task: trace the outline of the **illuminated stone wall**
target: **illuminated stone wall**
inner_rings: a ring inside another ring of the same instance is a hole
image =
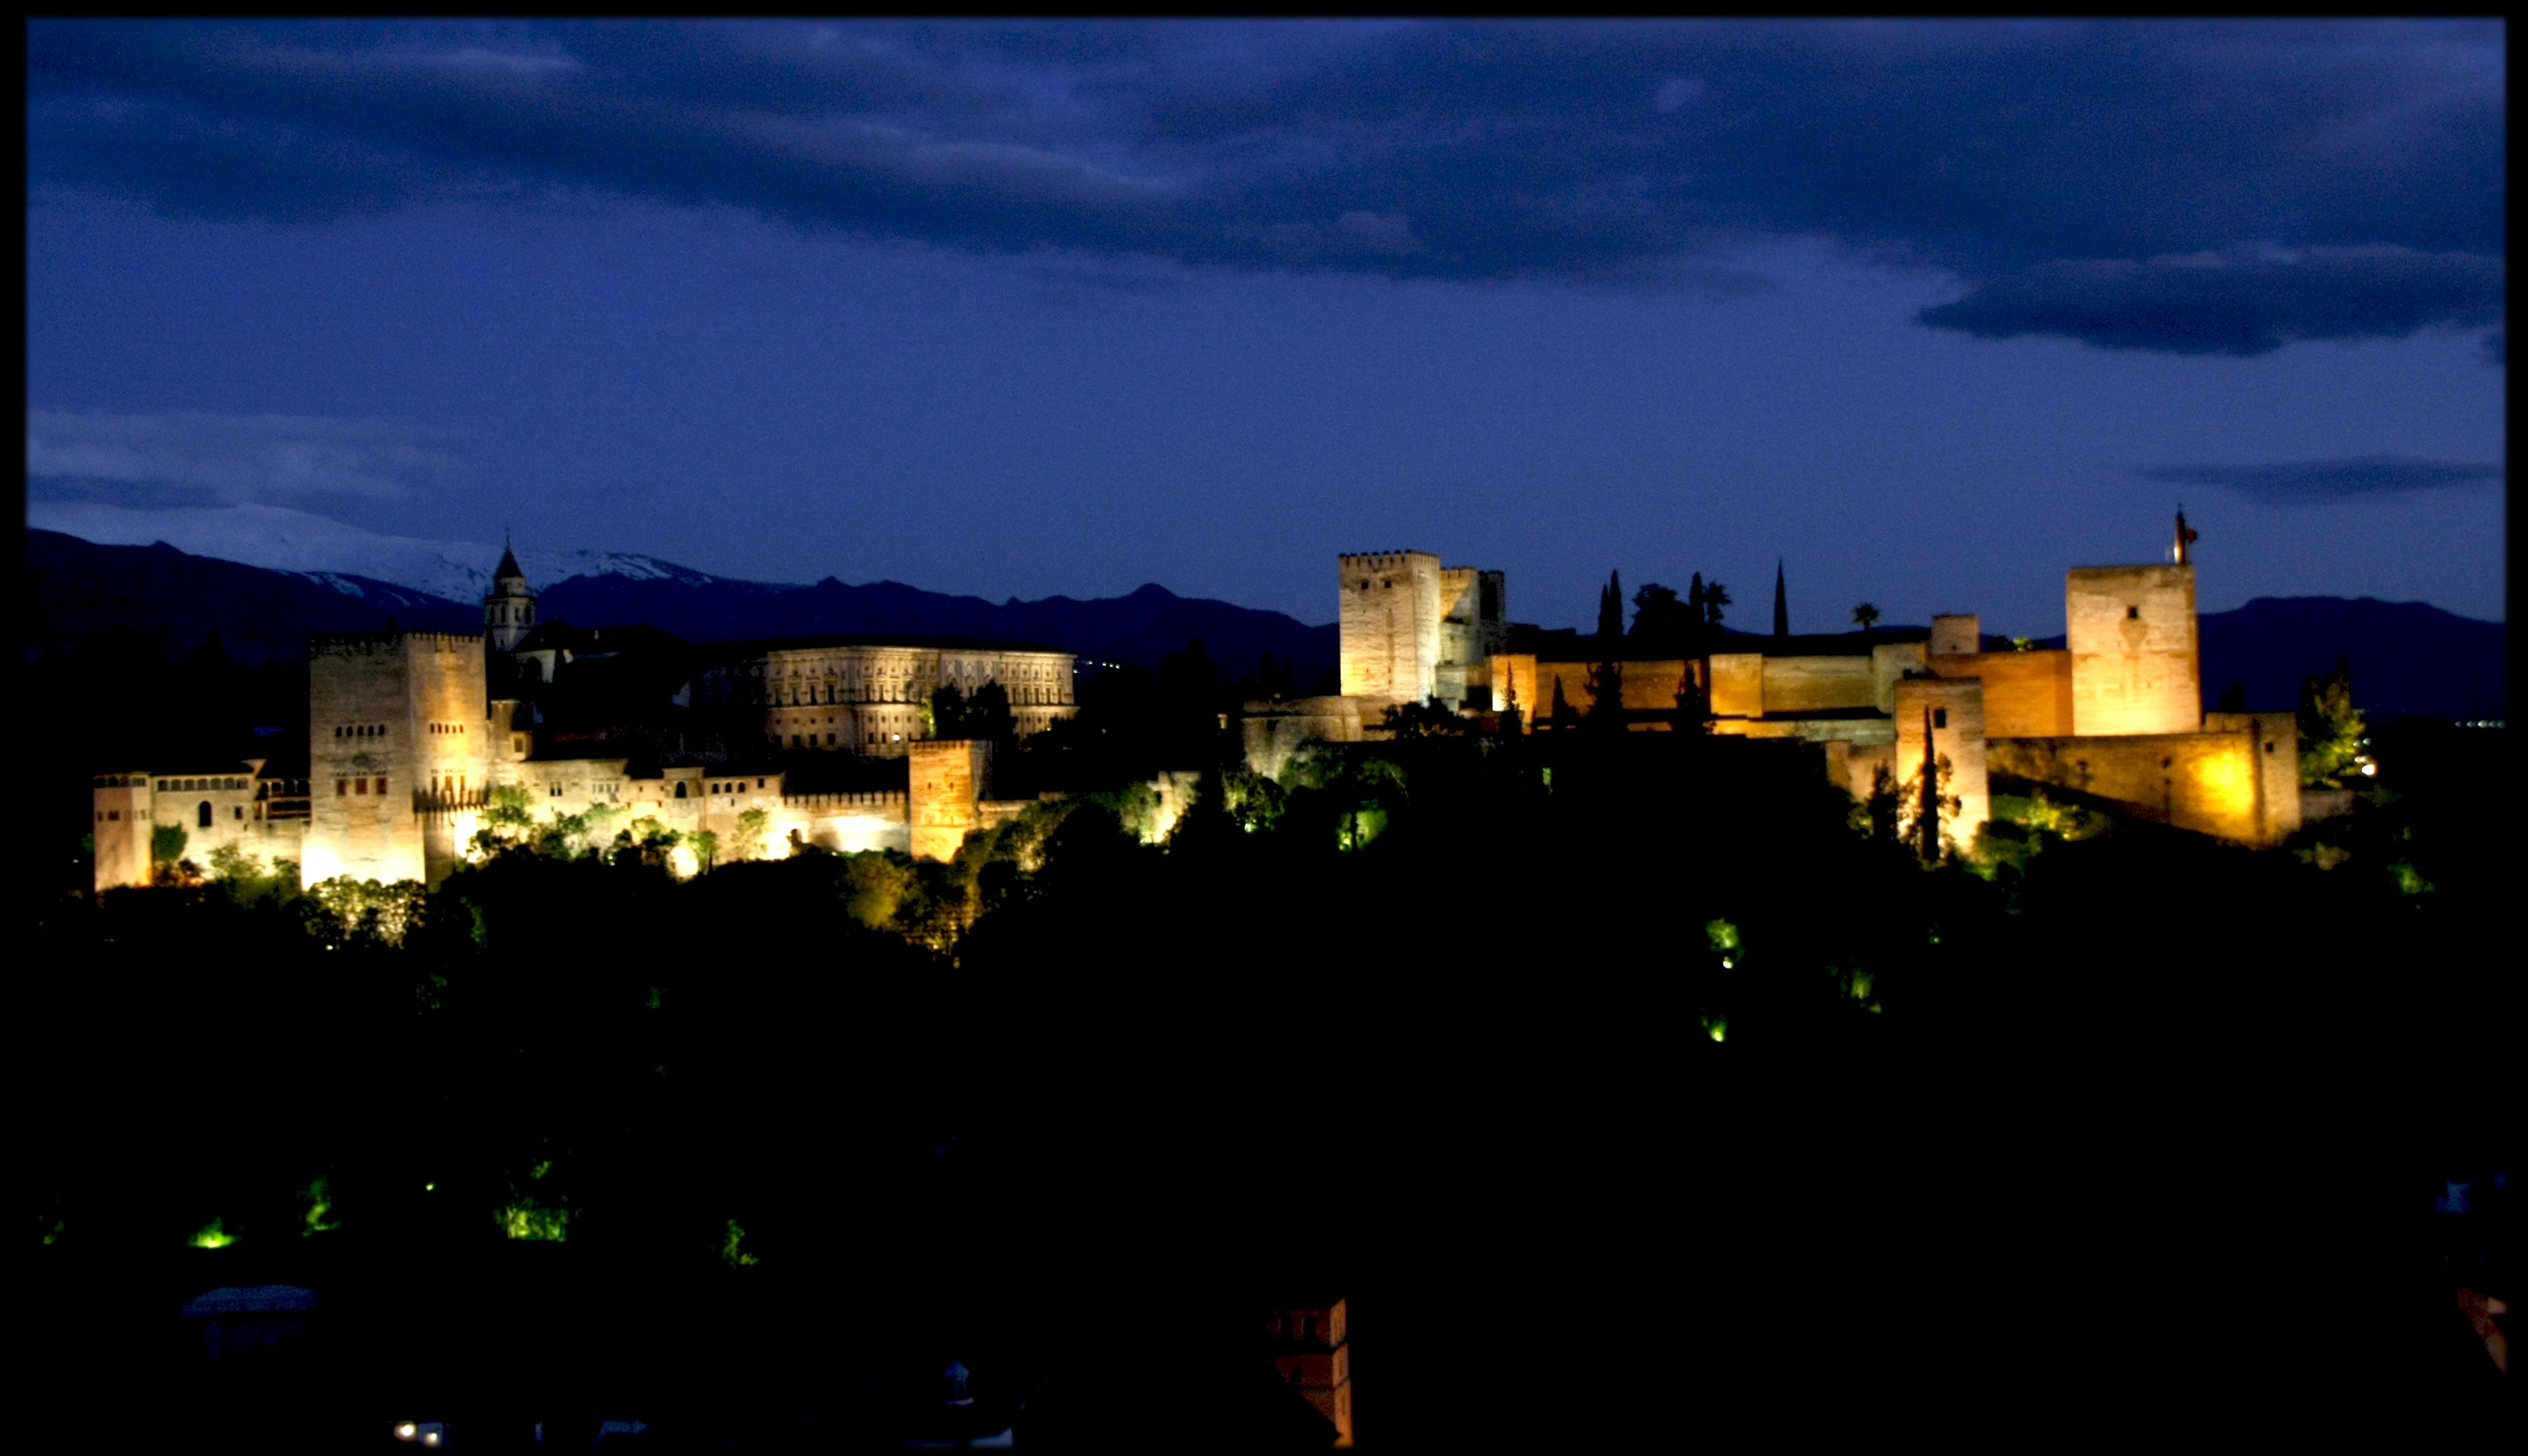
[[[1770,714],[1872,708],[1877,697],[1872,657],[1854,655],[1763,656],[1760,681],[1763,713]]]
[[[2067,638],[2073,672],[2073,733],[2082,737],[2133,734],[2179,734],[2196,731],[2202,715],[2193,568],[2189,565],[2075,568],[2066,575]]]
[[[1340,615],[1339,620],[1340,681],[1342,695],[1421,702],[1437,692],[1436,670],[1442,653],[1442,566],[1438,557],[1418,550],[1339,555]]]
[[[213,853],[232,847],[258,858],[267,871],[272,860],[300,858],[306,826],[299,781],[283,782],[263,775],[264,760],[241,760],[219,766],[224,771],[125,771],[92,778],[92,883],[96,890],[149,884],[152,876],[151,836],[156,827],[179,828],[186,835],[181,858],[208,874]],[[288,794],[286,808],[274,796]]]
[[[1987,732],[1994,737],[2051,737],[2072,735],[2074,716],[2072,658],[2068,650],[1932,654],[1926,658],[1929,670],[1943,677],[1974,677],[1982,681]]]
[[[1354,743],[1364,741],[1363,700],[1336,697],[1321,697],[1282,702],[1251,702],[1244,705],[1241,732],[1246,765],[1253,771],[1279,780],[1301,749],[1310,742]]]
[[[1907,678],[1896,684],[1892,768],[1903,791],[1919,795],[1925,757],[1925,733],[1933,755],[1950,760],[1948,794],[1960,801],[1954,813],[1943,806],[1940,832],[1951,853],[1972,852],[1977,830],[1991,817],[1982,683],[1975,678]]]
[[[2272,720],[2289,714],[2241,714],[2247,728],[2181,734],[1993,740],[1988,747],[1989,772],[2061,787],[2113,802],[2123,812],[2246,845],[2271,846],[2297,826],[2296,737],[2287,738]],[[2263,768],[2265,742],[2276,744],[2271,758],[2282,762],[2287,740],[2292,764],[2286,787],[2280,772]]]

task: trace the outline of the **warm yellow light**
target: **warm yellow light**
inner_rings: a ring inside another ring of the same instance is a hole
[[[395,1434],[397,1439],[405,1441],[413,1441],[418,1433],[415,1424],[409,1422],[398,1424],[395,1429]]]

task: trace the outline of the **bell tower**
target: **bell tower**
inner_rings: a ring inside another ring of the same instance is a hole
[[[492,591],[484,598],[487,648],[494,654],[510,652],[535,625],[535,597],[504,537],[504,551],[495,575]]]

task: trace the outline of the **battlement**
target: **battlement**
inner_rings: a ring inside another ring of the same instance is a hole
[[[1438,558],[1430,553],[1410,550],[1387,550],[1374,552],[1339,554],[1339,562],[1344,569],[1390,569],[1402,567],[1415,557],[1431,560],[1436,564]]]
[[[783,807],[805,810],[859,808],[880,809],[901,814],[910,800],[906,791],[875,791],[871,792],[852,792],[786,794],[781,799]]]
[[[331,633],[311,634],[307,640],[310,656],[329,655],[344,656],[422,649],[445,652],[479,651],[484,644],[483,636],[424,631],[397,630],[390,632],[335,634]]]

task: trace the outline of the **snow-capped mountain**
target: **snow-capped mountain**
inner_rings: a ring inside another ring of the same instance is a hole
[[[252,503],[214,508],[140,509],[96,502],[29,499],[26,522],[32,528],[59,532],[101,545],[146,546],[162,541],[187,553],[289,572],[355,597],[364,591],[347,576],[395,584],[458,602],[478,602],[487,592],[501,549],[498,545],[429,540],[384,535],[308,512]],[[702,586],[718,580],[705,573],[642,555],[589,550],[520,550],[519,563],[539,589],[575,577],[611,576]]]

